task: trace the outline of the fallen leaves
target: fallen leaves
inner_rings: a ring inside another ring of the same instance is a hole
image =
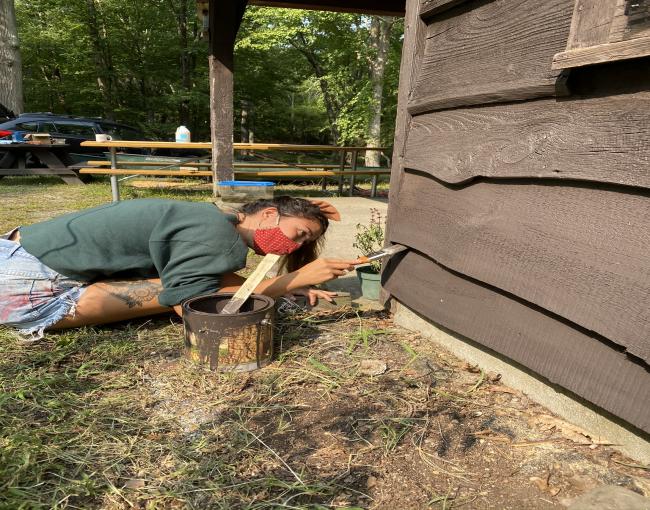
[[[387,368],[386,363],[380,360],[372,359],[363,359],[359,364],[359,373],[363,375],[371,376],[375,376],[380,375],[386,372]]]

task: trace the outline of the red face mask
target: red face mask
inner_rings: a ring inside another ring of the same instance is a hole
[[[259,229],[255,230],[253,238],[253,250],[259,255],[265,255],[270,253],[280,255],[287,255],[301,247],[301,244],[297,243],[285,235],[278,225],[277,227],[266,229]]]

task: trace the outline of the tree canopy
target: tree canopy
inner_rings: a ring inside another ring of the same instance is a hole
[[[149,0],[142,2],[122,0],[15,0],[24,76],[25,111],[48,111],[65,114],[104,117],[140,127],[149,137],[169,139],[178,125],[184,123],[192,130],[194,140],[209,139],[209,95],[207,42],[201,38],[201,21],[197,18],[195,0]],[[303,143],[365,143],[373,112],[372,65],[378,54],[371,40],[371,17],[351,14],[255,7],[248,7],[240,28],[235,49],[235,140],[251,136],[257,141]],[[400,20],[391,21],[383,82],[383,100],[381,104],[381,143],[392,144],[403,27]]]

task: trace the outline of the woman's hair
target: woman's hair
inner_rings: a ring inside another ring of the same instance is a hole
[[[322,231],[320,236],[316,240],[303,243],[299,249],[291,253],[286,258],[282,268],[290,272],[294,271],[317,258],[321,250],[324,239],[324,235],[329,225],[329,221],[318,206],[307,200],[288,196],[279,196],[272,199],[262,199],[242,205],[238,211],[246,215],[252,215],[264,209],[271,207],[276,208],[280,216],[296,217],[309,219],[319,222]]]

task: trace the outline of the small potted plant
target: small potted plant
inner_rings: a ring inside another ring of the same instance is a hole
[[[357,231],[353,245],[365,255],[382,249],[384,245],[384,218],[379,210],[372,208],[370,221],[368,225],[357,224]],[[380,279],[381,261],[373,261],[368,264],[356,268],[357,276],[360,280],[362,295],[369,299],[378,300],[381,286]]]

